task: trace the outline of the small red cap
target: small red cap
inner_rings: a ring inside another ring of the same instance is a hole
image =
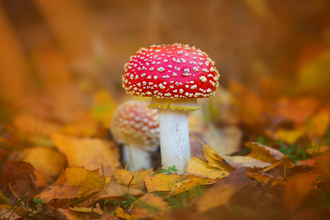
[[[189,99],[204,98],[214,94],[218,86],[219,74],[214,65],[214,61],[209,58],[207,54],[198,49],[186,45],[176,44],[171,45],[164,45],[152,46],[148,48],[142,48],[134,55],[130,58],[129,62],[125,64],[123,78],[123,87],[128,94],[140,96],[170,99]]]
[[[112,135],[116,141],[123,144],[127,144],[126,137],[129,143],[132,147],[148,149],[148,148],[152,149],[159,145],[159,129],[158,114],[156,110],[150,109],[147,107],[147,103],[140,101],[135,100],[131,100],[123,103],[114,111],[110,127]]]

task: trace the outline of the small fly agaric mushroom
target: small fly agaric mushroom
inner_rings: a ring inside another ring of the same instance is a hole
[[[162,163],[166,167],[175,165],[177,169],[177,173],[182,174],[188,161],[191,157],[189,140],[188,119],[188,111],[193,111],[201,108],[197,103],[197,98],[206,98],[214,94],[218,86],[219,74],[215,67],[215,63],[209,58],[207,54],[196,48],[186,45],[175,44],[171,45],[154,45],[148,48],[142,48],[134,55],[130,59],[124,66],[124,73],[122,79],[124,88],[128,94],[147,97],[152,97],[151,103],[148,107],[152,109],[159,109],[160,137],[161,153]]]
[[[124,145],[123,150],[123,160],[125,164],[130,157],[130,150],[131,152],[131,159],[128,168],[132,171],[143,168],[148,169],[152,167],[151,152],[154,152],[157,148],[159,144],[159,131],[158,114],[156,110],[150,109],[147,106],[145,102],[135,100],[131,100],[123,103],[114,111],[110,127],[111,132],[116,142]]]

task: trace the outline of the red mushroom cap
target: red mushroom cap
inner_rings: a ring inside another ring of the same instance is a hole
[[[218,86],[219,74],[214,65],[214,61],[209,58],[207,54],[198,49],[186,45],[175,44],[171,45],[164,45],[152,46],[148,48],[142,48],[134,55],[130,58],[129,62],[124,65],[123,86],[127,93],[132,95],[170,99],[189,99],[204,98],[214,94]]]
[[[147,149],[149,148],[153,149],[154,147],[158,146],[159,142],[159,129],[158,114],[156,110],[150,109],[147,107],[147,103],[140,101],[135,100],[131,100],[123,103],[115,110],[113,114],[111,123],[110,128],[114,138],[118,143],[127,144],[126,136],[131,147],[143,148]]]

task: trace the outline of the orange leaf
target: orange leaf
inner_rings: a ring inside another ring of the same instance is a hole
[[[215,183],[215,181],[210,179],[200,178],[188,178],[190,179],[183,180],[176,184],[172,189],[170,193],[170,196],[176,195],[194,188],[201,185],[209,185]]]
[[[69,166],[77,165],[78,166],[82,166],[88,169],[92,170],[96,169],[101,168],[101,164],[103,159],[103,166],[105,175],[110,175],[113,168],[120,165],[119,158],[119,153],[118,149],[114,143],[109,141],[104,140],[95,138],[77,138],[65,136],[57,133],[53,133],[51,137],[56,146],[60,151],[66,155]]]

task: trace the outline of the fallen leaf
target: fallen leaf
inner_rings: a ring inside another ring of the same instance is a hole
[[[282,159],[284,155],[283,153],[277,150],[264,145],[260,144],[256,142],[247,142],[246,141],[245,146],[251,148],[251,151],[249,155],[246,155],[249,157],[260,160],[266,162],[271,163]]]
[[[24,161],[31,163],[34,166],[35,170],[40,172],[47,180],[51,180],[61,172],[66,163],[65,157],[57,151],[56,150],[49,147],[34,147],[32,148],[26,148],[23,153],[24,155]]]
[[[129,192],[129,195],[137,196],[141,196],[145,194],[144,193],[142,190],[134,188],[129,188],[125,186],[120,185],[115,179],[116,178],[112,178],[107,186],[105,190],[101,195],[96,197],[94,200],[95,201],[103,199],[111,200],[118,199],[126,199]]]
[[[135,220],[140,219],[137,216],[133,215],[131,215],[127,213],[120,207],[119,206],[116,213],[116,217],[127,220]]]
[[[184,175],[185,176],[193,175],[196,176],[204,178],[217,179],[222,179],[228,176],[229,174],[229,172],[228,171],[220,170],[216,168],[209,166],[207,162],[201,159],[196,157],[192,157],[192,158],[188,160],[188,161]]]
[[[145,176],[144,181],[148,192],[163,191],[171,191],[173,187],[177,184],[182,180],[182,176],[174,174],[170,175],[169,175],[161,173],[158,174]]]
[[[79,186],[79,192],[77,196],[75,197],[79,198],[84,197],[100,190],[101,190],[104,185],[105,185],[104,180],[100,175],[98,170],[91,171],[87,170],[82,167],[72,166],[74,167],[70,167],[65,170],[66,177],[70,186]]]
[[[110,175],[114,167],[120,166],[119,157],[119,150],[113,142],[95,138],[77,138],[65,136],[57,133],[53,133],[51,137],[56,146],[62,153],[66,155],[69,167],[74,165],[81,166],[91,170],[100,168],[103,160],[103,167],[105,175]]]
[[[303,201],[310,192],[313,185],[316,181],[316,177],[317,177],[315,173],[311,173],[313,174],[306,174],[294,177],[287,182],[284,194],[284,206],[286,210],[292,213],[294,213],[299,207]]]
[[[286,169],[293,168],[294,166],[294,165],[289,158],[288,155],[285,155],[282,159],[276,162],[275,162],[268,167],[262,170],[265,172],[272,169],[276,167],[285,167]]]
[[[271,163],[267,163],[253,158],[242,156],[228,156],[222,155],[221,157],[232,167],[236,169],[237,168],[243,167],[247,168],[258,169],[265,168],[271,166]]]
[[[131,188],[144,188],[144,180],[145,176],[150,175],[151,175],[154,173],[152,167],[151,169],[145,170],[143,169],[137,170],[133,172],[128,170],[122,169],[116,169],[114,173],[114,177],[116,178],[119,183],[125,186],[128,186],[129,183]]]
[[[133,203],[131,207],[130,213],[138,217],[139,218],[152,218],[160,216],[164,214],[169,211],[170,211],[170,206],[160,197],[156,196],[152,194],[146,194],[146,195],[142,197],[138,200]]]
[[[7,197],[5,196],[1,190],[0,191],[0,204],[5,204],[9,205],[9,201]]]
[[[215,181],[211,179],[199,178],[190,178],[188,179],[182,180],[176,184],[174,186],[170,192],[169,196],[172,196],[192,189],[199,186],[204,185],[209,185],[215,183]]]
[[[55,186],[50,189],[44,190],[40,195],[40,199],[44,200],[45,203],[49,203],[50,201],[55,199],[62,200],[71,200],[77,197],[80,189],[79,188],[81,187],[77,186]]]
[[[221,187],[224,185],[230,186],[233,187],[234,191],[236,192],[243,188],[245,186],[251,183],[251,179],[250,179],[248,174],[245,168],[243,167],[236,169],[229,174],[226,179],[223,180],[216,183],[212,186],[212,188],[216,188]]]
[[[22,217],[16,213],[16,211],[11,207],[13,206],[5,205],[0,205],[0,219],[7,220],[14,220],[19,219]]]
[[[65,209],[59,208],[57,214],[56,212],[57,219],[61,219],[76,220],[86,220],[86,218],[88,214],[75,212],[68,209]]]
[[[95,213],[99,215],[103,215],[103,210],[100,210],[102,209],[95,207],[96,208],[89,207],[91,208],[81,208],[75,207],[73,208],[69,207],[69,210],[76,212],[83,213],[88,213],[90,214]]]
[[[231,197],[235,192],[234,188],[228,185],[225,184],[220,187],[214,188],[212,188],[206,191],[200,196],[196,199],[195,203],[196,207],[199,212],[204,212],[221,206],[227,203]]]

